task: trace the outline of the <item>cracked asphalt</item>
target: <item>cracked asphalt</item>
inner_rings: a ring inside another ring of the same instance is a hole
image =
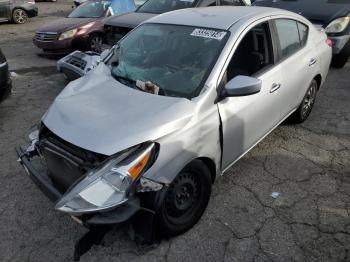
[[[80,259],[84,261],[260,261],[350,261],[350,63],[345,68],[338,70],[332,69],[325,84],[319,93],[313,112],[304,124],[294,126],[286,124],[279,127],[262,142],[217,180],[213,187],[213,193],[207,210],[197,225],[185,234],[172,239],[164,240],[157,246],[145,248],[136,245],[130,238],[126,230],[119,228],[107,234],[103,245],[95,246]],[[53,210],[53,206],[39,191],[16,161],[14,145],[25,144],[28,129],[39,120],[54,98],[67,83],[63,76],[55,72],[56,60],[38,56],[39,51],[31,44],[31,37],[39,25],[65,15],[71,9],[71,3],[63,0],[57,3],[39,3],[40,16],[31,20],[25,25],[0,24],[0,46],[8,58],[11,70],[17,74],[13,79],[14,90],[10,98],[0,103],[0,261],[72,261],[74,242],[87,231],[67,216]],[[272,192],[279,192],[277,199],[270,196]]]

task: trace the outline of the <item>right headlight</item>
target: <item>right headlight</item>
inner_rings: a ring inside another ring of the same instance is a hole
[[[73,30],[69,30],[64,32],[59,36],[59,40],[62,40],[74,37],[77,32],[77,29],[71,29]]]
[[[99,168],[91,171],[86,175],[86,177],[65,194],[56,205],[55,208],[59,210],[73,215],[77,215],[85,213],[95,212],[110,209],[122,204],[128,200],[128,194],[133,184],[146,169],[153,163],[155,154],[155,144],[153,143],[147,146],[143,146],[137,150],[132,149],[118,157],[109,161]]]
[[[350,17],[343,17],[333,20],[325,29],[326,33],[338,33],[343,31],[348,25],[350,21]]]

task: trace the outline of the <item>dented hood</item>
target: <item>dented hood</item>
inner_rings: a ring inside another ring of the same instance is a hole
[[[100,154],[111,155],[135,145],[148,141],[152,141],[169,134],[185,126],[191,118],[194,111],[193,101],[182,98],[177,98],[153,95],[133,89],[118,82],[110,74],[110,70],[105,64],[101,64],[84,77],[70,83],[57,97],[45,115],[42,120],[48,129],[61,138],[77,146]]]

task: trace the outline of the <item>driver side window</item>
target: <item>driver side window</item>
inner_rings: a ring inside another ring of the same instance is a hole
[[[252,76],[274,64],[274,61],[272,45],[272,41],[268,21],[258,25],[251,29],[243,38],[239,44],[230,62],[225,75],[225,83],[226,83],[235,77],[239,75]]]

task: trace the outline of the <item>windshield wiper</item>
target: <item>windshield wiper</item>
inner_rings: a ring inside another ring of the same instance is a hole
[[[130,84],[134,85],[135,83],[136,85],[136,81],[125,76],[121,76],[113,73],[113,72],[112,70],[112,75],[117,81],[122,80],[129,83]],[[133,87],[135,86],[130,86]]]

